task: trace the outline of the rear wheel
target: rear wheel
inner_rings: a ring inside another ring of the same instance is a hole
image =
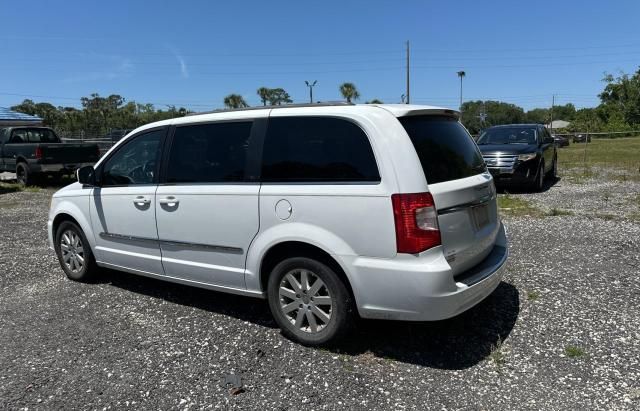
[[[29,185],[32,181],[30,174],[29,169],[26,163],[22,162],[19,162],[16,166],[16,177],[17,183],[24,186]]]
[[[337,274],[330,268],[321,262],[305,257],[295,257],[284,260],[274,268],[269,278],[267,291],[269,304],[272,314],[286,337],[303,344],[314,346],[336,341],[345,333],[353,316],[352,299],[345,285]]]
[[[57,230],[54,244],[56,253],[61,266],[68,278],[76,281],[87,282],[91,280],[96,276],[98,268],[97,266],[89,244],[82,230],[74,223],[70,221],[65,221],[60,224]]]

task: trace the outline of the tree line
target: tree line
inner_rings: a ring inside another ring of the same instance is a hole
[[[589,131],[598,132],[631,131],[640,130],[640,68],[634,74],[619,73],[618,77],[607,73],[603,79],[605,85],[603,91],[598,95],[600,103],[597,107],[576,109],[574,105],[570,103],[549,108],[536,108],[525,112],[522,108],[516,105],[497,101],[467,101],[462,104],[462,121],[472,134],[478,133],[482,129],[492,125],[522,123],[549,123],[551,119],[571,122],[565,131]]]
[[[288,93],[282,88],[275,88],[261,87],[257,89],[256,94],[258,95],[263,106],[289,104],[293,102]],[[360,94],[354,83],[346,82],[339,86],[339,91],[343,98],[348,102],[352,102],[357,100],[360,98]],[[241,95],[237,94],[230,94],[223,98],[224,107],[231,109],[235,109],[249,107],[249,105]],[[374,99],[365,103],[380,104],[383,102],[377,99]]]
[[[601,103],[596,107],[578,109],[570,103],[549,108],[536,108],[526,111],[522,107],[502,101],[467,101],[462,104],[462,121],[472,134],[478,133],[483,129],[492,125],[522,123],[548,123],[551,119],[571,122],[566,131],[627,131],[640,129],[640,68],[634,74],[621,73],[617,76],[607,74],[602,81],[606,84],[599,96]],[[143,104],[132,101],[126,101],[124,97],[114,94],[104,98],[96,93],[80,98],[82,108],[56,106],[47,102],[36,103],[28,98],[10,109],[41,117],[45,125],[52,127],[64,135],[76,135],[83,132],[91,136],[104,134],[113,129],[131,129],[151,122],[188,115],[190,111],[183,107],[169,106],[165,109],[158,109],[152,104]],[[263,106],[289,104],[293,102],[289,94],[282,88],[259,87],[256,92]],[[360,92],[354,83],[346,82],[337,87],[341,96],[348,102],[354,102],[360,99]],[[241,108],[250,106],[240,94],[231,94],[224,97],[223,103],[226,108]],[[381,104],[381,100],[373,99],[364,103]]]
[[[44,124],[55,129],[63,136],[84,134],[88,136],[100,136],[114,129],[131,129],[152,122],[184,116],[190,111],[182,107],[168,106],[165,110],[155,108],[153,104],[141,104],[134,101],[126,102],[124,97],[114,94],[107,97],[101,97],[96,92],[87,97],[80,98],[82,108],[56,106],[47,102],[36,103],[30,99],[26,99],[21,103],[10,108],[12,110],[37,116],[43,119]]]

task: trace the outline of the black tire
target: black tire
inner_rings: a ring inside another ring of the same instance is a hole
[[[54,239],[54,248],[60,264],[67,277],[72,280],[82,282],[91,282],[97,275],[98,268],[90,246],[81,228],[73,222],[69,221],[64,221],[59,226],[56,231]],[[70,234],[74,234],[80,243],[73,241],[74,237]],[[81,263],[81,267],[77,266]]]
[[[326,265],[313,259],[304,257],[293,257],[280,262],[270,273],[267,290],[268,301],[273,316],[281,329],[284,336],[292,340],[307,346],[318,346],[336,342],[345,335],[355,317],[352,298],[346,286],[338,275]],[[302,279],[298,283],[303,289],[296,291],[293,285],[290,289],[286,287],[290,284],[288,275]],[[321,314],[329,314],[329,320],[324,322],[315,313],[318,308],[322,309]],[[289,294],[292,290],[299,298],[295,296],[281,295],[281,286],[285,282],[284,290]],[[303,271],[307,271],[307,277],[306,292],[302,277],[296,276],[299,272],[301,276]],[[321,280],[323,287],[313,293],[314,286],[317,279]],[[315,305],[313,295],[318,302],[322,297],[324,304]],[[297,308],[290,308],[290,314],[284,313],[288,305]],[[300,325],[296,326],[299,316],[303,316]],[[317,324],[314,332],[311,321]],[[325,303],[330,300],[330,306]]]
[[[547,176],[550,180],[554,181],[556,180],[558,176],[557,168],[558,166],[557,161],[557,157],[558,156],[554,157],[553,163],[551,168],[547,175]]]
[[[24,162],[19,162],[16,166],[16,180],[19,185],[26,186],[32,183],[32,177],[31,177],[28,165]]]
[[[532,183],[532,187],[533,191],[537,192],[541,192],[543,190],[544,186],[545,177],[544,168],[544,162],[541,162],[535,177],[535,179]]]

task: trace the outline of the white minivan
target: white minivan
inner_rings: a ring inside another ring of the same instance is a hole
[[[326,343],[343,335],[356,315],[365,318],[418,321],[439,320],[460,314],[485,298],[500,284],[508,254],[505,231],[497,213],[495,186],[478,149],[454,111],[431,106],[395,105],[311,104],[213,112],[158,122],[140,127],[118,142],[95,166],[78,169],[78,182],[65,187],[53,195],[48,224],[49,240],[68,278],[86,282],[104,267],[225,292],[267,299],[273,315],[285,335],[308,346]]]

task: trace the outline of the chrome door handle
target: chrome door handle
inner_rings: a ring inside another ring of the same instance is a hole
[[[134,204],[142,206],[149,204],[150,204],[151,200],[148,198],[144,196],[138,196],[133,200]]]
[[[168,207],[173,207],[177,205],[178,205],[179,201],[176,197],[172,196],[167,196],[167,197],[160,199],[159,202],[160,204],[170,206]]]

